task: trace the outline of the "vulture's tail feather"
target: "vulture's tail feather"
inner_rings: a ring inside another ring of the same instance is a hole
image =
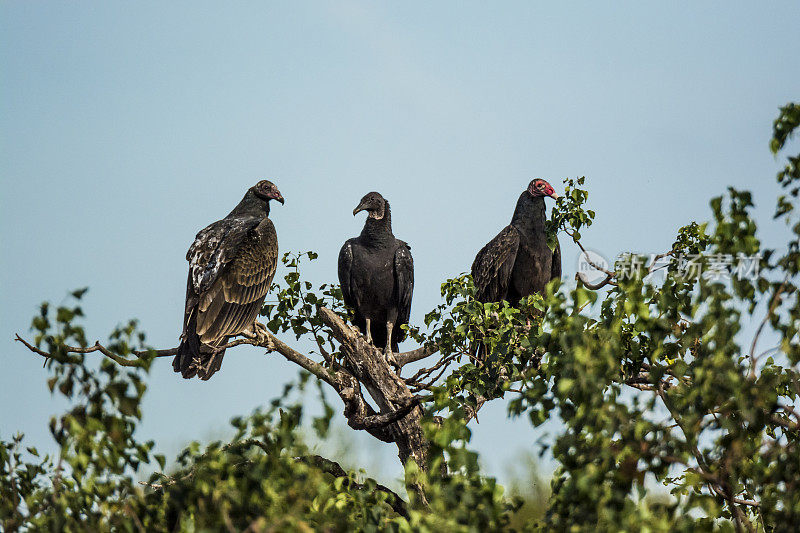
[[[180,372],[183,378],[188,379],[198,376],[201,380],[207,380],[220,369],[224,355],[226,349],[216,350],[211,347],[201,343],[197,335],[189,335],[181,341],[178,352],[173,361],[173,368],[175,372]]]
[[[177,354],[173,360],[173,371],[181,373],[183,378],[188,379],[194,377],[197,373],[197,362],[202,359],[200,341],[198,336],[194,332],[190,332],[183,337],[177,351]]]
[[[196,332],[195,316],[192,316],[183,335],[175,357],[173,361],[173,370],[181,374],[183,378],[190,379],[197,375],[203,380],[207,380],[220,369],[225,350],[217,350],[212,347],[202,343]]]

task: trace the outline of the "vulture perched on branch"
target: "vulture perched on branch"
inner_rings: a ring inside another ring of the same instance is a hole
[[[183,330],[178,352],[173,361],[173,369],[185,378],[199,377],[205,381],[220,369],[225,350],[217,348],[226,343],[229,337],[245,333],[256,335],[262,327],[256,320],[272,282],[277,267],[278,247],[276,229],[268,217],[270,210],[269,201],[273,199],[283,204],[285,199],[271,181],[262,180],[249,189],[237,206],[223,219],[213,223],[198,233],[186,256],[189,265]]]
[[[398,343],[404,339],[406,333],[400,326],[408,323],[410,313],[414,279],[413,262],[409,246],[406,242],[396,239],[392,232],[390,205],[378,192],[372,192],[364,196],[353,212],[354,217],[359,211],[368,211],[368,216],[360,236],[347,240],[341,249],[338,261],[338,274],[345,304],[354,310],[354,324],[367,336],[367,341],[384,350],[389,361],[393,361],[392,352],[398,352]]]
[[[476,299],[481,302],[497,302],[505,300],[514,305],[521,299],[535,293],[542,293],[549,280],[561,277],[561,256],[558,241],[553,251],[548,247],[545,226],[546,215],[544,197],[558,198],[550,184],[543,179],[534,179],[519,197],[511,222],[500,233],[478,252],[471,269],[476,291]]]

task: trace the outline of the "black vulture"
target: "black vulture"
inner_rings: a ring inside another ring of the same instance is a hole
[[[498,302],[504,300],[515,306],[521,298],[537,293],[542,293],[549,281],[561,277],[561,256],[558,241],[554,250],[548,248],[545,227],[546,215],[544,197],[558,198],[550,184],[543,179],[534,179],[518,199],[511,223],[478,252],[471,269],[476,291],[476,299],[481,302]]]
[[[178,352],[173,361],[173,369],[187,379],[196,375],[207,381],[221,366],[225,350],[217,347],[227,342],[228,338],[243,333],[256,334],[261,325],[255,322],[276,272],[278,253],[277,233],[269,216],[271,198],[284,204],[284,199],[275,185],[267,180],[262,180],[248,190],[243,199],[224,219],[214,222],[198,233],[186,256],[189,265],[183,330]]]
[[[345,304],[354,310],[354,323],[370,342],[383,349],[389,361],[394,361],[390,353],[398,351],[398,343],[404,339],[406,333],[400,326],[408,323],[410,312],[414,280],[413,261],[408,243],[395,238],[391,226],[391,215],[389,203],[378,192],[371,192],[364,196],[353,212],[354,217],[359,211],[368,211],[368,216],[360,236],[347,240],[341,249],[338,261],[338,274]]]

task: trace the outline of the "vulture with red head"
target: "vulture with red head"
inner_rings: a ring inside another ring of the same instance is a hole
[[[209,225],[198,233],[186,256],[189,265],[183,330],[178,352],[173,361],[173,369],[187,379],[196,376],[205,381],[220,369],[225,350],[219,348],[231,337],[244,333],[256,334],[256,321],[277,268],[278,246],[276,230],[269,216],[271,199],[284,204],[284,199],[274,184],[264,179],[249,189],[237,206],[224,218]]]
[[[341,249],[338,261],[338,274],[345,304],[354,311],[354,323],[370,342],[383,349],[387,356],[387,360],[392,361],[391,352],[398,352],[398,343],[404,339],[406,332],[400,326],[409,322],[414,280],[413,261],[408,244],[392,235],[390,204],[378,192],[372,192],[364,196],[353,212],[354,217],[359,211],[367,211],[368,215],[360,236],[347,240]]]
[[[550,184],[543,179],[534,179],[518,199],[511,223],[479,251],[472,265],[471,271],[476,290],[476,298],[481,302],[497,302],[505,300],[515,306],[521,299],[535,293],[542,293],[549,281],[561,277],[561,262],[560,247],[557,241],[554,251],[548,247],[545,229],[545,197],[558,198]]]

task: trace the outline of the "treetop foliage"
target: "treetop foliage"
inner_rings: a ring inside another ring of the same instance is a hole
[[[264,407],[231,421],[236,434],[229,442],[193,443],[168,463],[153,441],[139,442],[136,433],[149,372],[170,350],[151,350],[134,320],[114,330],[105,344],[90,344],[81,322],[83,289],[73,292],[71,302],[54,308],[45,302],[32,322],[31,351],[46,357],[49,390],[71,402],[68,411],[51,419],[50,430],[60,449],[57,457],[42,456],[19,435],[0,442],[0,519],[4,530],[262,530],[471,531],[500,530],[641,531],[792,531],[800,521],[800,342],[800,302],[796,283],[800,257],[800,224],[794,209],[800,186],[799,156],[790,156],[776,178],[783,190],[774,215],[787,223],[786,247],[768,250],[760,241],[751,192],[732,189],[710,200],[710,220],[677,228],[674,245],[656,256],[631,255],[607,271],[601,284],[552,282],[545,293],[516,302],[479,303],[470,276],[462,275],[442,283],[442,302],[408,333],[421,348],[400,355],[402,371],[374,367],[371,349],[338,324],[349,315],[336,285],[315,286],[302,278],[301,264],[317,258],[313,252],[284,255],[284,275],[262,313],[272,334],[267,338],[243,342],[273,350],[303,368],[299,377]],[[469,448],[471,422],[486,402],[508,398],[510,423],[539,425],[556,416],[563,424],[558,436],[541,446],[558,462],[544,514],[520,526],[516,517],[522,503],[480,470],[477,453]],[[406,494],[397,494],[360,472],[348,472],[334,462],[314,454],[304,442],[309,428],[322,440],[341,409],[324,397],[332,387],[342,400],[348,425],[396,446],[405,469]],[[565,180],[565,193],[553,210],[547,232],[563,232],[583,250],[580,231],[594,220],[583,178]],[[769,148],[779,154],[800,125],[800,105],[791,103],[780,109]],[[291,332],[294,340],[309,339],[316,348],[306,357],[277,338]],[[322,416],[307,416],[303,395],[314,390],[323,406]],[[486,360],[472,358],[479,344],[486,346]],[[730,265],[746,258],[750,267],[739,270]],[[140,484],[136,476],[158,469]],[[404,364],[421,361],[412,371]]]

